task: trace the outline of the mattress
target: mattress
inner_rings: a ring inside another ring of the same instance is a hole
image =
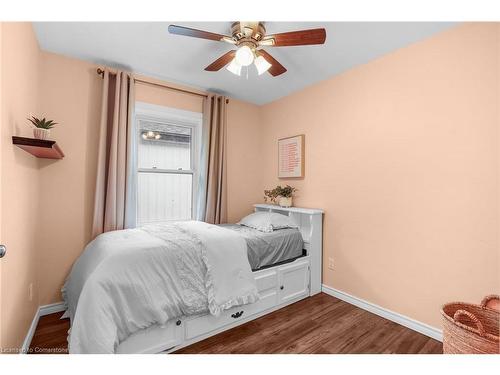
[[[245,238],[247,245],[248,260],[253,271],[295,259],[303,255],[303,240],[300,231],[294,228],[279,229],[269,233],[259,231],[255,229],[240,225],[234,224],[223,224],[220,226],[237,232]]]

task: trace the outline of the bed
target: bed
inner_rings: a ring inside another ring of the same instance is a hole
[[[242,236],[245,240],[247,245],[247,255],[252,271],[255,271],[292,261],[304,255],[303,246],[303,240],[299,229],[295,228],[287,228],[279,229],[269,233],[263,232],[246,226],[235,224],[222,224],[221,227],[226,228],[235,232]]]
[[[68,308],[66,314],[71,320],[69,347],[70,353],[147,353],[170,352],[263,315],[321,291],[321,210],[291,208],[287,209],[265,205],[255,205],[255,211],[276,212],[290,217],[298,229],[281,229],[266,233],[237,225],[214,226],[206,223],[190,222],[108,233],[84,252],[75,264],[62,293]]]

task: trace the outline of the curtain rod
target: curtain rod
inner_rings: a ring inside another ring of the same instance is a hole
[[[134,80],[138,82],[155,86],[163,87],[172,90],[182,92],[188,94],[204,97],[208,97],[208,94],[205,94],[192,91],[185,89],[180,88],[171,86],[165,83],[161,83],[145,80],[147,79],[134,78]],[[103,79],[104,77],[104,70],[100,68],[97,68],[97,74],[102,76]],[[229,99],[226,99],[226,103],[228,103]]]

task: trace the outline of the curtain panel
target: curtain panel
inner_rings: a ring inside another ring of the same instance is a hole
[[[135,211],[135,205],[131,203],[133,185],[130,178],[132,161],[133,123],[134,93],[134,81],[129,73],[121,72],[111,73],[105,69],[103,82],[98,157],[96,185],[94,203],[94,211],[92,231],[93,238],[104,232],[123,229],[127,226],[127,217],[136,216],[129,211]]]
[[[205,199],[204,221],[215,224],[223,223],[227,223],[227,148],[226,144],[227,134],[227,100],[225,96],[209,94],[204,103],[203,110],[205,131],[207,135],[205,138],[207,158],[205,165],[206,169],[206,190],[204,195]]]

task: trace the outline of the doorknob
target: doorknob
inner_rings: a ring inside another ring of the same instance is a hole
[[[0,258],[4,257],[6,253],[7,249],[5,245],[0,245]]]

